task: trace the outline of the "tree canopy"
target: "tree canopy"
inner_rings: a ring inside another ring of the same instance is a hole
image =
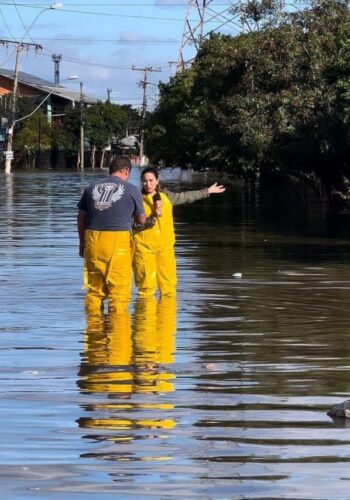
[[[16,126],[15,141],[16,147],[33,150],[44,149],[61,149],[69,153],[75,153],[79,150],[81,115],[80,106],[67,110],[62,121],[48,123],[47,117],[41,109]],[[102,150],[112,143],[116,143],[124,136],[129,124],[131,112],[128,108],[107,102],[98,102],[83,109],[84,133],[85,137],[91,146],[97,150]],[[20,98],[18,116],[24,116],[32,111],[35,107],[35,102],[27,98]]]
[[[342,0],[322,0],[310,2],[305,9],[292,12],[284,9],[282,3],[272,0],[254,0],[241,5],[241,16],[252,29],[237,36],[213,34],[203,42],[191,67],[177,74],[166,84],[160,84],[160,99],[156,108],[149,118],[146,141],[146,152],[154,163],[202,169],[207,168],[225,171],[233,177],[260,177],[261,180],[290,175],[326,189],[330,197],[347,198],[350,175],[349,155],[350,143],[349,129],[350,81],[350,17],[347,2]]]

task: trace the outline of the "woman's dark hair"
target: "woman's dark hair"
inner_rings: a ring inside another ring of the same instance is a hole
[[[150,173],[154,175],[157,180],[158,180],[159,175],[157,170],[153,167],[147,167],[143,169],[141,173],[141,180],[146,173]]]
[[[147,167],[143,169],[141,173],[141,180],[142,180],[144,175],[148,173],[150,173],[154,175],[157,180],[158,180],[159,176],[159,174],[157,170],[153,167]],[[158,184],[156,188],[156,190],[158,193],[160,189]],[[142,187],[142,193],[145,194],[147,194],[146,193]]]

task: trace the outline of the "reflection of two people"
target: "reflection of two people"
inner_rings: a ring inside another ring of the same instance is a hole
[[[146,403],[138,396],[136,402],[131,402],[133,395],[148,394],[157,395],[174,391],[173,379],[174,375],[168,370],[168,366],[174,362],[176,319],[176,297],[166,297],[158,300],[153,297],[137,301],[133,318],[125,308],[108,316],[98,315],[88,316],[85,338],[85,347],[81,367],[79,385],[83,392],[93,394],[108,394],[109,402],[102,404],[89,404],[88,409],[93,411],[102,413],[101,418],[89,417],[79,419],[79,426],[88,428],[125,429],[142,427],[155,428],[170,428],[174,426],[173,420],[160,418],[159,411],[172,409],[173,405],[153,400]],[[122,418],[118,413],[134,410],[157,412],[149,418],[144,419]],[[107,411],[109,415],[102,414]]]

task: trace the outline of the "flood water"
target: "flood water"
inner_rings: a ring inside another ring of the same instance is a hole
[[[97,319],[84,317],[82,275],[75,226],[76,204],[84,187],[102,173],[51,172],[0,175],[0,399],[0,464],[1,498],[101,498],[310,499],[350,499],[350,430],[345,421],[335,422],[326,415],[329,407],[350,397],[350,243],[345,237],[330,233],[319,218],[316,227],[306,220],[298,226],[269,223],[259,212],[259,203],[251,200],[240,186],[189,206],[175,208],[179,286],[177,300],[138,301],[135,293],[128,313]],[[209,184],[203,175],[181,175],[176,172],[165,174],[171,186],[196,187]],[[139,172],[135,169],[131,180],[137,184]]]

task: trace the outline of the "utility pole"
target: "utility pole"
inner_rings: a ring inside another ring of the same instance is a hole
[[[83,86],[83,82],[80,82],[80,170],[84,170],[84,101]]]
[[[0,44],[7,45],[12,44],[16,45],[16,60],[15,65],[13,87],[11,103],[10,110],[10,118],[8,124],[7,139],[5,153],[5,173],[11,173],[11,169],[13,157],[13,134],[15,122],[16,109],[17,105],[18,83],[19,76],[20,56],[22,50],[25,49],[35,48],[36,51],[41,50],[42,46],[37,44],[31,43],[26,43],[0,39]]]
[[[143,163],[144,155],[144,135],[145,123],[147,108],[147,86],[149,85],[148,78],[148,72],[160,72],[161,70],[158,66],[158,68],[149,67],[139,68],[132,66],[132,70],[141,71],[144,73],[144,79],[139,82],[140,85],[143,89],[143,98],[141,114],[140,134],[139,159],[139,163],[140,167]]]
[[[111,88],[107,88],[107,102],[111,102],[110,98],[111,96],[112,89]]]
[[[60,54],[53,54],[52,57],[52,59],[54,63],[54,81],[56,85],[58,85],[60,81],[60,72],[59,68],[60,62],[62,59],[62,55]]]

